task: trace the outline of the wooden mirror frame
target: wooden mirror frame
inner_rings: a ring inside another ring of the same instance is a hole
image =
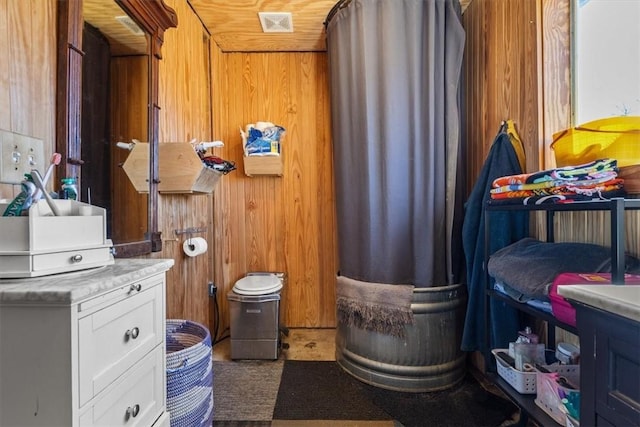
[[[81,139],[82,59],[83,0],[59,0],[57,4],[58,10],[58,39],[56,143],[56,151],[63,156],[58,171],[59,176],[76,176],[80,181],[81,153]],[[163,0],[114,0],[149,36],[149,74],[148,133],[150,150],[149,161],[148,228],[146,239],[142,241],[114,245],[115,257],[131,257],[161,251],[162,247],[161,233],[158,228],[158,191],[159,176],[158,155],[159,121],[158,89],[159,83],[159,64],[165,29],[177,26],[177,16],[174,10],[164,4]]]

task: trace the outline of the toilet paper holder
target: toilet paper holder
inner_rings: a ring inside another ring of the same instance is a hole
[[[207,231],[206,227],[190,227],[185,229],[179,230],[177,229],[173,231],[177,236],[185,234],[188,236],[183,243],[183,250],[186,255],[190,257],[194,257],[202,254],[207,251],[207,244],[206,240],[200,237],[194,238],[192,234],[203,233]]]
[[[188,235],[187,240],[190,242],[191,239],[193,234],[204,233],[207,231],[207,227],[188,227],[190,228],[182,229],[178,229],[174,230],[175,235],[177,236],[181,235],[186,234]]]
[[[173,232],[177,235],[188,234],[192,234],[203,233],[207,231],[207,227],[188,227],[190,228],[182,229],[177,229]]]

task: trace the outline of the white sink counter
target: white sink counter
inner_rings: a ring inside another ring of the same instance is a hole
[[[18,303],[71,304],[87,298],[128,284],[137,280],[167,271],[174,263],[174,259],[116,259],[114,264],[82,271],[31,278],[11,279],[0,279],[0,306],[4,303]]]
[[[562,285],[558,287],[558,293],[566,299],[573,300],[636,321],[640,322],[640,285]]]

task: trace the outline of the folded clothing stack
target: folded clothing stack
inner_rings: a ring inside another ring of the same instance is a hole
[[[519,204],[566,203],[576,201],[586,201],[606,199],[625,196],[623,180],[618,177],[617,159],[602,159],[575,166],[570,166],[531,173],[500,177],[493,181],[492,186],[490,204]]]

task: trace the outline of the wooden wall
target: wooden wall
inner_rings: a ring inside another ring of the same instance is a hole
[[[470,3],[463,16],[463,24],[466,34],[466,41],[463,66],[463,123],[462,140],[467,162],[467,194],[470,192],[503,120],[513,119],[524,144],[527,160],[527,170],[537,170],[539,163],[538,75],[537,44],[537,0],[475,0]]]
[[[174,9],[178,16],[178,28],[169,29],[165,34],[160,65],[159,100],[160,114],[159,142],[187,142],[195,138],[199,141],[210,141],[212,137],[211,120],[210,75],[209,49],[210,37],[187,3],[180,0],[167,0],[166,4]],[[192,195],[184,194],[172,195],[160,194],[158,220],[163,242],[163,250],[151,256],[158,258],[172,258],[175,262],[167,277],[167,317],[192,320],[211,327],[211,313],[208,283],[213,280],[213,238],[214,228],[212,195]],[[210,247],[207,253],[197,257],[187,257],[182,250],[184,240],[189,236],[175,233],[188,228],[197,228],[207,230],[192,236],[206,238]]]
[[[56,64],[56,0],[28,1],[0,0],[0,67],[0,129],[41,139],[44,141],[45,157],[47,164],[53,152],[55,138],[55,108],[56,94],[55,90]],[[0,198],[12,198],[20,192],[20,187],[0,184]]]
[[[213,301],[207,294],[207,283],[216,283],[222,330],[229,325],[229,311],[226,296],[237,280],[252,271],[275,271],[287,273],[288,282],[282,293],[281,310],[282,324],[291,327],[335,327],[335,279],[337,268],[332,161],[326,53],[221,53],[186,2],[174,0],[165,2],[178,13],[178,28],[166,31],[160,66],[160,142],[223,140],[225,147],[212,153],[237,164],[237,170],[222,177],[213,195],[160,195],[159,221],[163,238],[163,251],[151,256],[175,259],[175,264],[168,274],[168,317],[190,319],[213,327]],[[244,173],[239,128],[257,121],[271,121],[286,128],[283,144],[285,167],[283,177],[247,177]],[[186,237],[174,233],[190,227],[207,228],[200,236],[208,239],[208,254],[193,258],[184,256],[181,245]]]
[[[540,51],[538,57],[541,62],[539,71],[540,75],[541,95],[540,105],[541,135],[541,170],[556,167],[551,146],[553,133],[571,126],[571,94],[570,51],[571,33],[570,0],[539,0],[538,4],[541,11],[540,22],[541,26],[539,39]]]
[[[287,273],[288,281],[282,293],[281,311],[282,323],[290,327],[335,327],[335,279],[337,271],[336,235],[326,53],[222,53],[217,46],[212,46],[214,118],[214,137],[226,143],[219,156],[236,162],[238,170],[223,178],[222,184],[215,194],[215,276],[219,291],[224,295],[233,287],[234,282],[250,271],[277,271]],[[257,121],[270,121],[287,129],[282,146],[285,164],[283,177],[258,176],[251,178],[244,175],[242,156],[242,144],[239,128]],[[221,298],[222,313],[228,312],[227,301]]]

